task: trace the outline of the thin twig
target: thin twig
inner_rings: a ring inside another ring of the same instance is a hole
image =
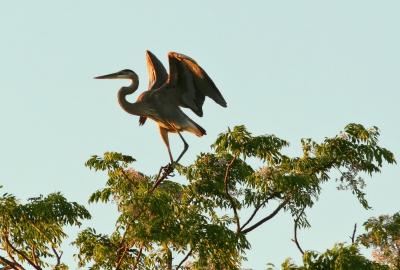
[[[138,254],[136,258],[135,263],[133,266],[132,270],[135,270],[140,261],[140,257],[141,257],[144,244],[142,243],[139,250]]]
[[[168,243],[164,243],[163,246],[164,251],[165,249],[165,254],[167,262],[167,266],[166,267],[167,270],[172,270],[172,262],[173,258],[172,257],[172,253],[169,247],[168,248]]]
[[[298,223],[299,220],[302,214],[304,213],[305,208],[305,206],[297,217],[294,222],[294,239],[291,240],[294,242],[301,253],[303,256],[304,254],[304,252],[299,243],[297,235]]]
[[[270,200],[276,197],[279,197],[277,196],[281,194],[277,192],[276,192],[267,197],[264,201],[258,204],[253,211],[253,212],[247,221],[243,224],[242,225],[240,229],[242,231],[253,219],[257,213],[265,204],[266,203]]]
[[[120,266],[128,248],[125,244],[125,239],[128,232],[130,228],[131,224],[128,224],[125,230],[119,245],[120,246],[117,251],[117,261],[115,269],[118,270],[120,269]],[[129,180],[129,178],[124,169],[121,169],[122,173],[126,179],[127,180]],[[139,212],[138,214],[134,219],[142,213]]]
[[[350,236],[351,242],[353,245],[355,242],[355,236],[357,228],[357,223],[355,223],[354,226],[353,232],[351,238]]]
[[[261,225],[275,216],[289,201],[289,199],[285,199],[281,204],[279,204],[277,208],[270,214],[253,225],[249,227],[248,228],[241,231],[241,232],[245,234],[255,229],[259,226]]]
[[[229,193],[228,188],[229,176],[230,170],[235,160],[237,159],[238,155],[235,155],[227,166],[226,169],[225,173],[224,182],[225,192],[232,206],[233,211],[234,213],[234,217],[236,221],[237,231],[237,233],[239,233],[241,228],[240,227],[240,222],[237,210],[234,199],[233,198]]]
[[[247,221],[243,224],[242,225],[240,229],[241,231],[252,221],[256,214],[261,208],[263,204],[264,203],[259,203],[261,204],[258,204],[255,208],[253,212]]]
[[[191,256],[193,249],[191,249],[188,253],[178,265],[176,269],[176,270],[180,270],[179,269],[187,259]]]
[[[56,261],[56,266],[59,266],[61,263],[61,258],[63,253],[62,250],[59,254],[57,251],[53,246],[52,249],[52,250],[56,257],[57,263]]]
[[[124,238],[126,234],[127,230],[126,230],[124,234],[123,239],[121,241],[121,246],[118,251],[117,253],[120,253],[121,248],[122,250],[122,254],[117,254],[117,259],[116,270],[119,270],[121,265],[122,261],[123,260],[126,253],[129,248],[126,244],[125,246],[125,240]]]
[[[38,265],[38,258],[36,254],[36,249],[34,244],[32,244],[31,253],[32,258],[34,263],[37,265]]]

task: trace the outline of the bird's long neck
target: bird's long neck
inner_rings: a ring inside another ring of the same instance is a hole
[[[137,103],[132,103],[130,102],[126,99],[127,95],[133,94],[137,89],[139,84],[138,80],[132,77],[131,81],[132,81],[130,85],[126,87],[122,87],[118,92],[118,102],[123,109],[127,112],[134,115],[140,115],[141,107],[141,105]]]

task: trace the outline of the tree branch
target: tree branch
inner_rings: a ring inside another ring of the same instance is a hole
[[[31,251],[31,253],[32,259],[36,266],[37,264],[38,266],[38,258],[36,254],[36,248],[34,244],[32,244]]]
[[[240,227],[240,222],[237,210],[234,199],[233,198],[229,193],[228,188],[229,176],[230,170],[234,162],[237,158],[237,155],[235,155],[227,166],[226,169],[225,173],[224,182],[225,192],[230,202],[234,213],[234,217],[236,221],[236,224],[237,228],[236,232],[239,233],[241,228]]]
[[[277,208],[269,215],[259,221],[253,225],[248,228],[241,231],[241,232],[245,234],[255,229],[259,226],[261,225],[275,216],[289,201],[289,199],[285,199],[281,204],[279,204]]]
[[[178,265],[176,269],[176,270],[180,270],[179,269],[187,259],[191,256],[193,249],[191,249],[188,253]]]
[[[56,262],[56,266],[59,266],[61,263],[61,259],[63,252],[60,252],[60,255],[54,247],[52,247],[52,250],[55,255],[57,260]]]
[[[160,169],[154,185],[150,191],[149,190],[150,195],[161,183],[164,180],[173,172],[174,168],[175,167],[171,164],[170,164],[165,167],[161,167]],[[160,173],[164,170],[163,174]]]
[[[253,212],[247,221],[241,226],[240,230],[242,231],[252,220],[255,216],[256,214],[261,208],[263,204],[264,203],[260,203],[254,210]]]
[[[253,212],[247,221],[241,226],[240,231],[242,231],[253,219],[257,213],[262,207],[266,203],[270,200],[274,198],[275,197],[281,193],[275,192],[277,193],[272,194],[272,195],[267,197],[264,201],[256,206]]]
[[[130,247],[130,246],[125,243],[126,236],[130,228],[131,224],[128,224],[123,235],[120,243],[120,247],[117,253],[117,257],[116,270],[119,270],[122,262],[126,254]],[[172,173],[174,169],[174,165],[169,165],[166,167],[161,167],[157,176],[155,183],[152,188],[147,192],[150,196],[154,191],[161,183],[163,181]],[[140,217],[143,212],[143,210],[139,212],[138,212],[134,218],[132,219],[136,219]],[[123,171],[124,176],[128,179],[130,178]],[[164,172],[162,174],[162,172],[164,168]]]
[[[351,237],[350,235],[351,243],[354,244],[355,242],[355,236],[357,227],[357,223],[355,223],[354,226],[353,232]]]
[[[13,263],[18,264],[19,264],[15,258],[14,257],[12,253],[11,252],[10,247],[6,246],[6,250],[7,254],[12,261]]]
[[[134,264],[132,269],[135,270],[140,261],[140,257],[141,257],[144,244],[142,243],[139,250],[137,257],[136,256],[135,264]]]
[[[12,258],[14,260],[12,261],[11,261],[2,256],[0,256],[0,262],[5,265],[4,267],[0,269],[1,270],[15,269],[20,270],[24,270],[26,269],[21,266],[23,265],[21,265]]]
[[[299,243],[297,236],[298,222],[302,214],[304,213],[305,208],[305,206],[297,217],[294,222],[294,239],[291,240],[294,242],[301,253],[303,256],[304,254],[304,252]]]
[[[125,238],[128,228],[125,231],[125,232],[121,241],[120,247],[121,246],[117,252],[117,261],[115,269],[118,270],[119,270],[123,259],[126,253],[129,248],[126,244],[125,246]],[[120,252],[121,250],[121,254]]]
[[[4,239],[6,243],[13,251],[19,255],[24,259],[31,265],[36,269],[38,270],[42,270],[42,268],[38,265],[33,262],[30,258],[23,253],[25,252],[20,251],[11,244],[9,240],[7,234],[6,236],[5,234]]]
[[[168,270],[172,270],[172,262],[173,258],[172,257],[172,253],[170,249],[169,248],[167,243],[164,243],[163,246],[164,251],[165,249],[165,254],[167,262],[165,263],[167,263],[166,268]]]

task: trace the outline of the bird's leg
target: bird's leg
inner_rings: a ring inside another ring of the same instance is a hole
[[[153,187],[150,192],[153,192],[161,183],[164,179],[167,179],[167,177],[173,175],[174,165],[178,163],[189,147],[187,143],[179,131],[178,134],[182,140],[184,144],[184,148],[183,150],[176,161],[173,161],[173,160],[169,144],[168,135],[168,131],[165,129],[159,126],[159,130],[162,138],[167,147],[169,155],[170,155],[171,163],[165,166],[161,167],[155,183]],[[163,174],[161,175],[162,170]]]
[[[177,159],[174,163],[178,163],[182,157],[188,149],[189,146],[179,131],[178,134],[182,140],[184,144],[184,148],[183,150]]]
[[[164,127],[159,126],[159,131],[163,141],[165,144],[167,148],[170,159],[170,163],[167,165],[160,168],[160,172],[158,173],[160,174],[162,170],[168,175],[172,173],[173,168],[172,167],[174,162],[169,143],[168,134],[168,133],[167,129],[163,128]]]
[[[168,136],[168,131],[164,128],[160,126],[159,127],[159,131],[163,141],[167,148],[171,163],[172,165],[173,161],[173,158],[170,148]]]

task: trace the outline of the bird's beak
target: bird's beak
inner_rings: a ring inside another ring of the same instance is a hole
[[[93,79],[120,79],[121,77],[120,73],[119,72],[115,72],[117,73],[114,73],[106,75],[98,76]]]

